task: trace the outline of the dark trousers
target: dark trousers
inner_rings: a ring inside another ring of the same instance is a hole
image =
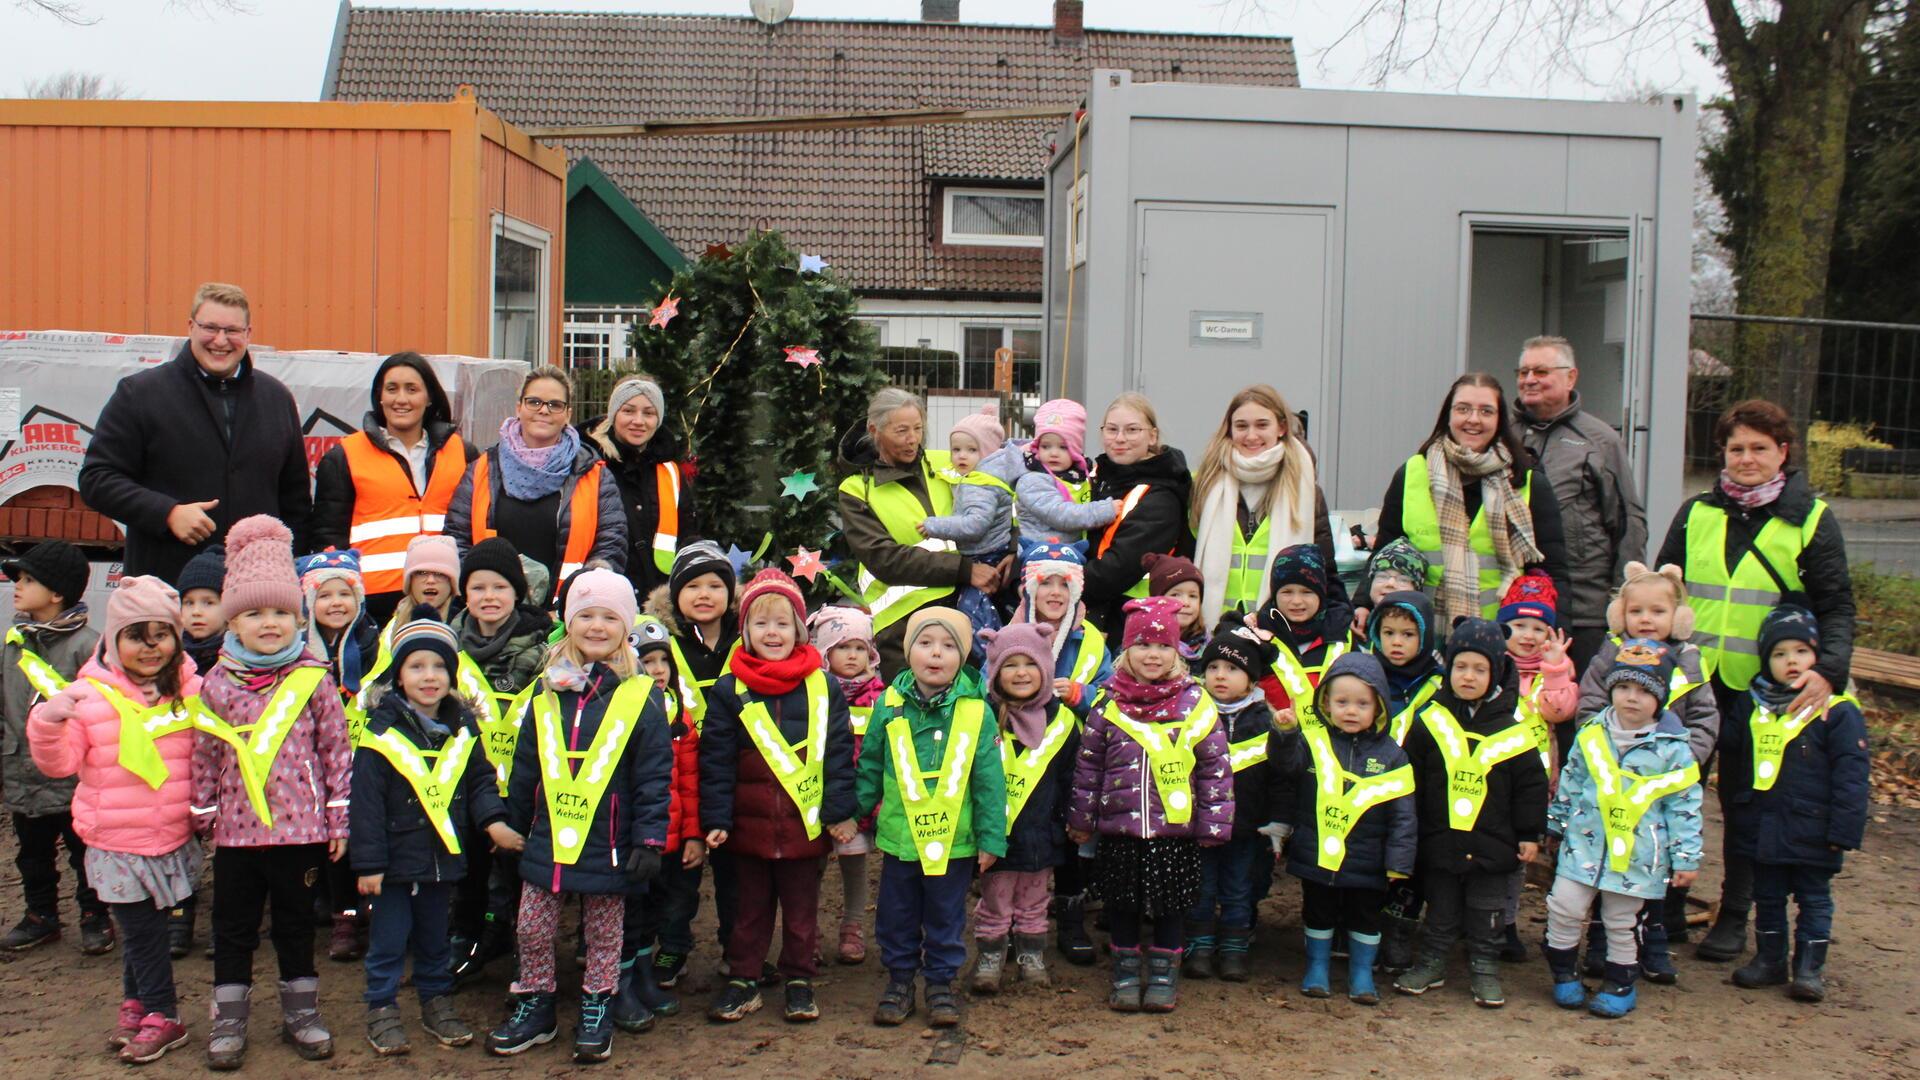
[[[733,856],[729,853],[710,851],[709,858],[713,873],[715,911],[718,929],[716,938],[724,953],[731,939],[737,908],[739,890],[738,881],[733,862]]]
[[[27,911],[50,924],[60,924],[58,848],[64,842],[70,867],[76,879],[76,903],[83,916],[105,913],[107,909],[88,884],[84,868],[85,846],[76,833],[69,812],[32,817],[15,812],[12,817],[18,843],[15,862],[21,878]]]
[[[491,868],[485,879],[487,883],[485,921],[502,924],[510,930],[517,925],[519,904],[523,883],[518,872],[519,856],[516,852],[490,852]],[[470,861],[467,881],[473,880],[472,865]]]
[[[495,890],[492,881],[494,864],[501,856],[494,851],[491,840],[479,829],[464,830],[460,842],[466,857],[466,876],[452,886],[451,934],[471,941],[478,938],[485,926]]]
[[[365,898],[370,918],[369,941],[364,961],[367,983],[364,1000],[371,1008],[395,1004],[410,946],[413,958],[413,984],[422,1002],[451,993],[449,925],[451,899],[456,885],[449,883],[386,884],[379,895]]]
[[[1387,891],[1333,886],[1302,879],[1302,922],[1305,929],[1330,931],[1337,927],[1345,927],[1351,934],[1376,935],[1381,931],[1381,912],[1387,901]]]
[[[1124,949],[1136,949],[1141,946],[1142,932],[1148,921],[1143,913],[1138,909],[1116,905],[1109,900],[1106,910],[1111,942],[1114,947]],[[1151,921],[1151,945],[1162,950],[1182,950],[1185,943],[1185,928],[1182,920],[1174,917],[1163,917]]]
[[[1251,926],[1258,887],[1255,871],[1261,849],[1272,851],[1267,837],[1249,830],[1243,837],[1238,830],[1228,844],[1200,849],[1201,871],[1199,899],[1188,918],[1200,923],[1213,923],[1217,913],[1219,926],[1225,929],[1244,929]]]
[[[629,916],[625,955],[656,944],[665,952],[685,956],[693,950],[691,923],[698,905],[701,867],[687,868],[680,863],[681,854],[677,852],[665,854],[661,873],[648,886],[644,896],[630,896],[627,901]]]
[[[817,974],[819,892],[826,858],[822,857],[772,860],[736,855],[731,860],[738,890],[737,906],[725,953],[727,968],[734,978],[758,978],[771,948],[776,913],[781,920],[782,946],[777,968],[783,977],[810,979]]]
[[[351,866],[351,853],[337,861],[327,861],[322,868],[332,914],[337,916],[359,914],[366,910],[365,898],[359,896],[357,878]]]
[[[111,904],[112,915],[117,925],[123,964],[123,998],[137,1000],[145,1013],[177,1019],[177,996],[174,982],[168,930],[169,911],[147,900],[137,902]]]
[[[884,854],[876,908],[875,934],[884,966],[893,978],[910,981],[915,974],[923,974],[929,986],[952,983],[966,960],[966,904],[976,865],[974,857],[951,859],[943,875],[927,875],[919,863]]]
[[[1790,895],[1798,904],[1795,925],[1796,937],[1801,940],[1825,941],[1830,938],[1835,907],[1831,887],[1834,870],[1819,867],[1755,862],[1753,884],[1756,931],[1784,933],[1787,928],[1787,903]]]
[[[327,852],[324,843],[265,847],[216,847],[214,855],[214,885],[212,907],[215,984],[251,984],[253,980],[253,955],[259,944],[262,913],[271,908],[271,933],[282,981],[315,976],[313,900]]]
[[[1460,874],[1442,871],[1422,870],[1422,877],[1426,914],[1426,932],[1435,941],[1450,944],[1459,939],[1466,928],[1483,929],[1487,924],[1484,918],[1469,920],[1469,913],[1493,913],[1491,924],[1495,933],[1499,932],[1501,920],[1499,915],[1505,905],[1508,874],[1475,872]]]

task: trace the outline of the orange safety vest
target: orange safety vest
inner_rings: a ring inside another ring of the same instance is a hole
[[[444,529],[444,515],[466,467],[465,445],[457,434],[451,436],[432,457],[425,494],[416,491],[410,469],[364,432],[356,432],[341,441],[355,491],[348,542],[360,555],[360,569],[368,595],[401,591],[406,549],[413,536],[440,534]]]
[[[672,462],[663,461],[656,465],[658,520],[652,543],[653,558],[657,569],[663,574],[670,574],[677,551],[679,535],[679,513],[678,506],[681,490],[681,479],[678,466]]]
[[[562,581],[581,568],[591,553],[598,530],[599,495],[601,479],[605,471],[605,462],[595,461],[587,473],[576,480],[570,503],[570,523],[563,545],[562,561],[556,580]],[[477,544],[498,534],[491,526],[491,491],[488,452],[474,461],[471,516],[471,543]]]
[[[1149,490],[1150,485],[1141,484],[1133,487],[1127,494],[1119,507],[1113,522],[1107,527],[1095,551],[1095,558],[1103,557],[1112,545],[1119,529],[1126,518]],[[1142,578],[1124,594],[1131,597],[1145,597],[1148,592],[1148,583],[1143,569]]]

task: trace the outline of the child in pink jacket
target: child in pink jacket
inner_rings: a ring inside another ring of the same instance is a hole
[[[198,733],[193,758],[193,811],[196,830],[214,838],[214,1021],[208,1045],[209,1068],[238,1069],[245,1055],[253,962],[263,910],[271,903],[283,1032],[300,1057],[315,1061],[332,1055],[332,1038],[319,1013],[312,901],[323,863],[345,854],[352,753],[341,697],[324,665],[308,652],[300,629],[301,585],[294,571],[290,530],[271,516],[257,515],[236,523],[228,533],[222,606],[229,626],[215,669],[201,687],[210,723]]]
[[[72,684],[31,710],[26,730],[34,765],[50,777],[78,776],[71,809],[75,830],[87,846],[85,869],[89,884],[110,907],[123,945],[123,999],[112,1044],[127,1063],[151,1062],[188,1038],[178,1010],[169,945],[168,912],[192,893],[204,856],[192,837],[189,816],[192,708],[201,681],[181,647],[179,598],[173,589],[155,577],[124,577],[107,605],[105,635]],[[123,715],[135,718],[142,737],[123,744]]]
[[[1575,715],[1580,697],[1573,664],[1568,654],[1569,638],[1557,625],[1557,592],[1551,579],[1538,573],[1517,577],[1509,587],[1496,617],[1507,637],[1507,651],[1519,678],[1520,705],[1517,718],[1534,735],[1551,790],[1558,773],[1558,744],[1556,728]],[[1500,959],[1505,962],[1522,962],[1527,954],[1517,930],[1517,908],[1527,869],[1524,863],[1510,874],[1504,911],[1505,941]]]

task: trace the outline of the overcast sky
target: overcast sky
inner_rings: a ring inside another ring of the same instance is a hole
[[[25,82],[70,69],[102,74],[123,84],[132,95],[150,99],[316,100],[340,6],[337,0],[244,0],[245,15],[218,11],[218,0],[73,0],[95,23],[77,27],[29,10],[25,0],[0,0],[0,97],[22,94]],[[1334,0],[1087,0],[1086,25],[1098,28],[1266,34],[1294,37],[1303,85],[1320,88],[1361,88],[1369,45],[1357,38],[1332,51],[1356,4]],[[1693,34],[1683,30],[1624,64],[1617,50],[1598,44],[1583,52],[1588,77],[1517,70],[1478,73],[1466,82],[1430,73],[1393,79],[1387,89],[1509,95],[1594,98],[1619,95],[1631,85],[1710,96],[1721,89],[1715,69],[1689,46]],[[579,11],[589,10],[746,15],[749,0],[420,0],[379,6]],[[918,19],[919,0],[796,0],[794,18]],[[1051,0],[961,0],[962,20],[981,23],[1044,24],[1051,21]]]

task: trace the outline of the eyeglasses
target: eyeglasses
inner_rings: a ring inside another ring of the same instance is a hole
[[[1516,377],[1521,378],[1542,378],[1556,371],[1571,370],[1572,365],[1554,365],[1539,367],[1522,367],[1516,368]]]
[[[250,328],[244,327],[230,327],[204,323],[190,319],[190,323],[197,329],[211,339],[217,339],[223,335],[230,339],[245,339],[250,333]]]
[[[1477,406],[1466,403],[1456,403],[1451,410],[1451,414],[1455,417],[1464,419],[1474,417],[1487,420],[1496,419],[1499,414],[1498,410],[1491,406]]]
[[[568,402],[563,400],[549,400],[531,396],[521,397],[519,404],[528,410],[540,413],[558,413],[566,411],[570,407]]]
[[[1130,440],[1144,437],[1150,429],[1140,425],[1130,425],[1123,427],[1109,424],[1104,426],[1100,429],[1103,436],[1108,439],[1123,437]]]

